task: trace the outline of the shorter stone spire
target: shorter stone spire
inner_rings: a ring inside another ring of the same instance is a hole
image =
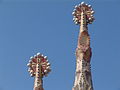
[[[44,90],[43,87],[43,80],[42,79],[45,75],[46,77],[51,70],[50,67],[50,63],[48,61],[47,56],[42,55],[44,54],[37,53],[37,55],[34,55],[34,56],[30,58],[29,63],[26,65],[29,67],[28,72],[29,72],[31,77],[35,77],[34,85],[34,89],[32,90]]]

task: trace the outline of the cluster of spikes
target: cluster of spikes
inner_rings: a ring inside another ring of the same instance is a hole
[[[94,12],[91,6],[91,5],[86,4],[83,2],[81,2],[81,4],[75,6],[75,10],[74,8],[72,15],[73,15],[73,20],[75,23],[77,25],[81,23],[81,15],[82,11],[83,13],[86,17],[86,23],[88,24],[92,24],[93,20],[94,22],[94,17],[93,16]]]
[[[38,53],[32,57],[30,57],[29,63],[26,65],[30,68],[28,68],[28,72],[29,72],[31,77],[35,77],[33,76],[37,75],[35,74],[39,72],[36,72],[36,67],[37,69],[36,65],[39,64],[41,66],[40,70],[41,68],[41,72],[40,72],[42,76],[43,78],[43,76],[47,76],[50,71],[51,71],[50,66],[50,64],[47,58],[48,57],[43,55],[43,54]],[[37,61],[40,60],[39,62]]]

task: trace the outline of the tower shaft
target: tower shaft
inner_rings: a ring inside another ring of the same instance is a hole
[[[34,82],[34,86],[33,90],[44,90],[43,87],[43,80],[42,80],[44,76],[47,76],[51,70],[49,60],[48,62],[47,56],[42,55],[44,54],[38,53],[37,54],[31,57],[30,58],[29,63],[26,65],[30,68],[28,68],[28,72],[30,73],[30,76],[35,78]]]

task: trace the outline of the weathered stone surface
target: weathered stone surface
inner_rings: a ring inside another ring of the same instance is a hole
[[[34,90],[45,90],[41,87],[35,87]]]

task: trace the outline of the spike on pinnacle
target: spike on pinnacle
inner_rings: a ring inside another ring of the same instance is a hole
[[[41,54],[38,52],[37,55],[38,56]]]
[[[85,2],[81,2],[81,6],[83,4],[85,4]]]
[[[75,10],[74,8],[72,15],[73,15],[73,20],[75,23],[76,24],[80,24],[81,26],[81,19],[82,21],[81,15],[82,17],[82,11],[85,16],[86,22],[86,24],[90,24],[94,21],[94,17],[93,16],[94,12],[91,6],[91,5],[86,4],[83,2],[81,2],[81,4],[75,6]],[[92,19],[89,19],[90,18]]]

